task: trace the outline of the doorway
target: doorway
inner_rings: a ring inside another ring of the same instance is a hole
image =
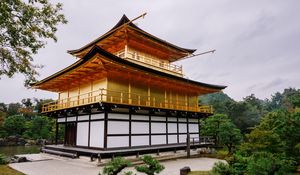
[[[66,123],[65,132],[65,145],[70,146],[75,146],[76,144],[76,139],[77,127],[75,122],[71,122],[73,123]]]

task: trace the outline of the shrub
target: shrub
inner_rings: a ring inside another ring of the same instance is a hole
[[[4,155],[0,154],[0,165],[6,164],[7,163],[6,158]]]
[[[117,158],[113,158],[110,162],[109,161],[103,169],[102,174],[103,175],[116,175],[120,172],[125,168],[129,166],[131,166],[131,165],[130,161],[126,160],[122,157],[115,157]],[[126,172],[125,175],[130,175],[133,173],[129,172]],[[101,173],[98,174],[101,175]]]
[[[159,163],[159,161],[155,159],[151,156],[150,155],[146,155],[141,158],[141,160],[146,164],[144,165],[143,165],[135,167],[135,169],[139,172],[145,173],[145,174],[149,175],[153,175],[157,173],[160,173],[165,167]]]
[[[222,159],[226,158],[229,154],[230,153],[226,150],[220,150],[218,151],[217,152],[217,157],[221,159]]]
[[[209,173],[212,175],[232,175],[233,173],[231,169],[229,164],[219,161],[220,162],[216,162],[213,167],[212,171]]]
[[[276,155],[271,153],[263,152],[259,152],[261,153],[256,153],[251,156],[248,163],[247,170],[249,171],[247,171],[249,175],[259,175],[270,174],[283,175],[294,170],[296,163],[295,161],[288,159],[281,155]]]

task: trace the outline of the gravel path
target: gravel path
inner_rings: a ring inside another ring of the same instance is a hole
[[[88,158],[73,159],[58,157],[51,157],[50,156],[51,160],[45,160],[33,162],[18,163],[10,164],[9,166],[19,171],[29,175],[85,175],[83,174],[90,175],[98,175],[99,171],[100,171],[101,167],[97,167],[95,162],[90,162]],[[165,166],[165,170],[159,175],[175,175],[179,174],[179,169],[185,166],[189,166],[193,170],[210,170],[215,162],[219,161],[221,160],[210,158],[194,158],[190,159],[182,159],[166,161],[161,163]],[[130,170],[134,171],[134,168],[129,168],[125,170]],[[138,175],[140,174],[135,172]]]

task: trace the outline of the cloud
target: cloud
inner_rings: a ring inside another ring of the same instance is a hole
[[[124,0],[120,1],[112,0],[99,1],[95,0],[74,2],[65,0],[51,0],[55,2],[63,2],[64,10],[69,22],[67,25],[60,26],[57,33],[58,43],[49,41],[47,46],[34,56],[36,63],[45,65],[44,69],[40,71],[41,79],[48,76],[73,63],[77,59],[66,53],[66,50],[79,48],[103,34],[116,24],[120,17],[125,14],[131,19],[147,11],[148,15],[143,19],[138,20],[139,27],[158,37],[183,47],[194,48],[201,52],[213,49],[218,50],[213,54],[209,54],[182,61],[175,64],[182,64],[185,74],[191,79],[207,83],[228,85],[225,92],[234,98],[238,100],[252,93],[261,98],[269,97],[273,93],[287,87],[294,87],[299,88],[300,84],[299,76],[300,54],[300,23],[296,21],[300,14],[299,8],[300,0],[285,0],[263,1],[259,0],[247,1],[220,0],[216,1],[206,0],[202,1],[194,0],[185,1],[177,0],[156,0],[150,1],[144,0],[134,1]],[[23,87],[23,77],[17,75],[14,79],[1,78],[0,83],[0,101],[8,102],[19,101],[24,97],[57,98],[55,94],[42,91],[32,91]]]
[[[285,79],[277,78],[267,83],[261,87],[261,90],[266,90],[272,88],[276,88],[276,87],[281,85],[285,83],[287,80]]]

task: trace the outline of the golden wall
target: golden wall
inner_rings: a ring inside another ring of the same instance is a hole
[[[196,94],[186,94],[174,89],[166,88],[165,89],[156,87],[150,83],[148,84],[140,82],[133,80],[125,80],[121,78],[123,77],[113,78],[109,77],[101,80],[97,80],[72,88],[65,92],[61,92],[59,95],[59,104],[63,105],[63,107],[69,107],[102,101],[113,102],[111,103],[130,104],[144,106],[148,106],[164,108],[173,108],[185,110],[188,110],[187,106],[197,108],[198,104],[198,98]]]
[[[72,106],[90,103],[97,101],[100,101],[101,98],[100,93],[103,92],[101,89],[107,89],[107,78],[99,80],[91,81],[89,83],[83,84],[73,88],[71,88],[68,90],[64,92],[60,92],[59,95],[59,100],[58,100],[60,104],[63,104],[71,107]],[[103,96],[102,95],[102,100],[107,97]]]
[[[187,110],[186,106],[191,106],[197,108],[198,104],[198,98],[197,94],[185,94],[174,89],[167,89],[158,88],[153,85],[139,82],[133,80],[127,81],[120,78],[108,78],[108,88],[107,99],[109,102],[120,103],[125,103],[146,106],[152,106],[166,108],[173,108],[175,107],[183,110]]]

